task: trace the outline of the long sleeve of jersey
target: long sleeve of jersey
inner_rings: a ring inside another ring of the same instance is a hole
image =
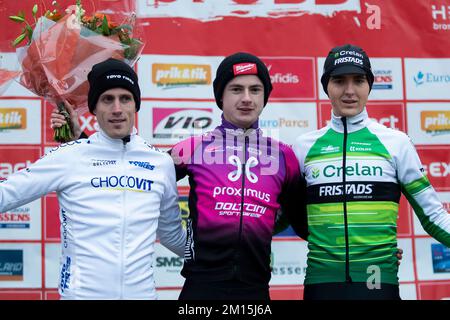
[[[450,216],[443,207],[434,189],[423,171],[422,165],[415,149],[407,137],[403,135],[403,141],[399,144],[400,150],[396,163],[398,178],[401,184],[402,191],[413,208],[425,231],[437,240],[448,247],[450,247]]]
[[[28,167],[9,176],[8,179],[0,183],[0,212],[21,206],[43,196],[48,193],[62,189],[65,183],[64,174],[71,165],[70,158],[66,157],[64,150],[60,147],[57,151],[51,152]]]
[[[299,163],[292,149],[286,147],[284,154],[284,158],[286,170],[286,177],[279,200],[281,205],[282,215],[275,227],[275,233],[281,231],[283,222],[288,222],[292,227],[298,236],[307,241],[308,232],[306,206],[306,182],[300,174]]]
[[[167,169],[168,174],[165,185],[165,192],[161,202],[160,215],[158,223],[157,235],[163,245],[179,256],[184,257],[184,246],[186,239],[186,232],[182,227],[180,211],[178,201],[178,194],[176,185],[175,172],[172,161],[168,161],[172,167]]]

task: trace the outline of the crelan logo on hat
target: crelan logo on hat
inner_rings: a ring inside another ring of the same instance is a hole
[[[241,75],[252,74],[258,74],[257,65],[254,63],[239,63],[241,64],[237,64],[233,65],[233,71],[235,76]]]

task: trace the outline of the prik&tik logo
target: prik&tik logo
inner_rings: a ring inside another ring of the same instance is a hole
[[[27,113],[25,108],[0,108],[0,130],[9,129],[27,129],[27,116],[26,118]]]
[[[421,111],[421,129],[432,135],[450,134],[450,111]]]
[[[195,64],[176,64],[156,63],[152,65],[152,81],[156,86],[173,87],[196,85],[207,85],[211,84],[211,65]]]

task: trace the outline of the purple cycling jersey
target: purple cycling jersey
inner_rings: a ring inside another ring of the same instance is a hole
[[[171,151],[176,167],[177,180],[189,175],[190,190],[189,201],[188,237],[185,252],[185,262],[182,272],[183,277],[193,277],[200,280],[210,281],[236,279],[252,284],[266,286],[270,279],[270,261],[271,243],[275,222],[280,210],[301,211],[293,199],[298,198],[299,166],[294,153],[289,146],[263,135],[262,130],[257,127],[257,121],[251,129],[244,130],[237,127],[223,119],[222,124],[213,130],[202,135],[189,138],[177,144]]]

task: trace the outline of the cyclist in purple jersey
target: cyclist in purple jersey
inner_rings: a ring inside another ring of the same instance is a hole
[[[210,132],[184,140],[173,147],[171,154],[174,160],[178,179],[189,176],[190,191],[189,202],[188,236],[182,273],[186,280],[180,296],[181,300],[198,299],[253,299],[270,300],[269,292],[271,240],[279,213],[283,212],[304,217],[303,236],[307,234],[305,210],[303,205],[298,161],[290,147],[263,134],[258,125],[258,118],[267,102],[272,88],[268,69],[260,59],[248,53],[236,53],[225,58],[219,65],[213,85],[217,105],[223,111],[221,124]]]

